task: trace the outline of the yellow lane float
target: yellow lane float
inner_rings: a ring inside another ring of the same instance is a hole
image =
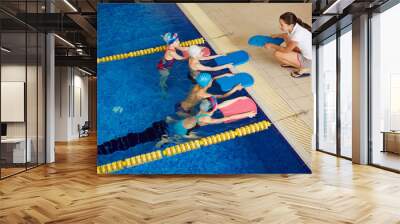
[[[168,147],[163,150],[158,150],[143,154],[138,155],[121,160],[112,162],[101,166],[97,166],[97,174],[105,174],[115,172],[127,168],[140,165],[162,159],[163,156],[168,157],[198,149],[202,147],[207,146],[234,139],[234,138],[249,135],[254,133],[263,131],[267,129],[271,126],[271,123],[265,120],[263,121],[251,124],[245,126],[206,137],[199,139],[190,141],[172,146]]]
[[[142,56],[155,53],[161,52],[166,50],[166,46],[164,45],[160,46],[143,49],[138,50],[124,53],[120,54],[111,55],[98,58],[97,59],[97,64],[102,63],[126,59],[134,57]],[[180,45],[184,47],[188,47],[194,45],[200,44],[204,44],[206,40],[202,37],[200,38],[199,38],[182,42],[181,43]]]

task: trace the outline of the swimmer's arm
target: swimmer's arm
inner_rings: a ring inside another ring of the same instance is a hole
[[[255,112],[245,112],[247,113],[243,113],[230,116],[216,119],[212,118],[206,118],[203,120],[201,120],[202,122],[210,124],[217,124],[222,123],[226,121],[233,120],[243,119],[244,118],[251,117],[255,116]]]
[[[174,48],[178,49],[180,51],[188,51],[189,48],[187,47],[178,46]]]
[[[203,99],[208,98],[213,96],[215,96],[206,92],[204,93],[199,93],[199,97],[201,97]]]
[[[196,139],[200,137],[194,133],[190,133],[187,135],[182,136],[189,139]]]
[[[237,91],[238,91],[242,89],[244,88],[240,85],[242,84],[239,84],[233,88],[228,92],[222,95],[215,95],[216,98],[225,98],[231,95]]]
[[[175,52],[172,52],[170,53],[173,58],[177,60],[183,60],[187,59],[187,58],[180,55]]]
[[[218,105],[216,109],[221,109],[234,103],[238,101],[238,100],[242,100],[248,98],[245,96],[240,96],[242,97],[237,97],[233,99],[229,100],[227,100],[219,104]]]
[[[233,73],[226,73],[221,75],[220,75],[213,78],[213,80],[219,79],[220,78],[229,76],[233,76]]]
[[[207,71],[217,71],[228,68],[229,69],[233,67],[234,66],[230,64],[220,65],[222,66],[210,67],[199,64],[198,63],[195,67],[196,70]]]
[[[165,118],[165,122],[169,124],[170,123],[176,122],[176,120],[170,116],[168,116]]]
[[[212,56],[202,57],[197,60],[211,60],[225,55],[214,55]]]

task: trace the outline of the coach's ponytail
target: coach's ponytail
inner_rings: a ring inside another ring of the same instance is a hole
[[[286,12],[280,16],[280,19],[284,21],[285,23],[289,25],[293,25],[293,26],[297,23],[304,28],[311,32],[311,26],[305,23],[293,13],[291,12]]]

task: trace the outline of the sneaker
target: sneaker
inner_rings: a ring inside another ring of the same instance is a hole
[[[291,77],[296,78],[298,78],[308,76],[311,74],[309,73],[303,73],[295,71],[291,72]]]

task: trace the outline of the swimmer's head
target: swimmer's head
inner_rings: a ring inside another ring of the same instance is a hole
[[[207,112],[209,111],[211,107],[211,103],[206,99],[204,100],[202,100],[199,107],[200,107],[200,110],[203,111]]]
[[[211,52],[209,48],[196,45],[192,45],[191,47],[190,45],[188,52],[189,52],[189,56],[193,58],[206,57],[210,56],[211,54]]]
[[[203,57],[207,57],[211,55],[211,53],[210,49],[206,47],[202,47],[201,54]]]
[[[195,79],[198,85],[203,88],[208,86],[211,82],[212,78],[210,74],[208,73],[201,73],[197,75]]]
[[[201,56],[202,54],[202,47],[201,47],[197,45],[192,45],[191,47],[190,45],[188,52],[189,50],[189,53],[190,57],[197,58]]]
[[[213,97],[209,97],[209,98],[202,100],[200,104],[200,110],[207,112],[214,110],[217,106],[217,100]]]
[[[176,44],[174,43],[179,43],[178,34],[176,33],[171,33],[169,32],[162,35],[163,40],[165,41],[167,45]]]
[[[199,107],[200,107],[200,110],[207,112],[211,111],[215,109],[217,105],[217,102],[215,98],[213,97],[209,97],[209,98],[202,100]]]

